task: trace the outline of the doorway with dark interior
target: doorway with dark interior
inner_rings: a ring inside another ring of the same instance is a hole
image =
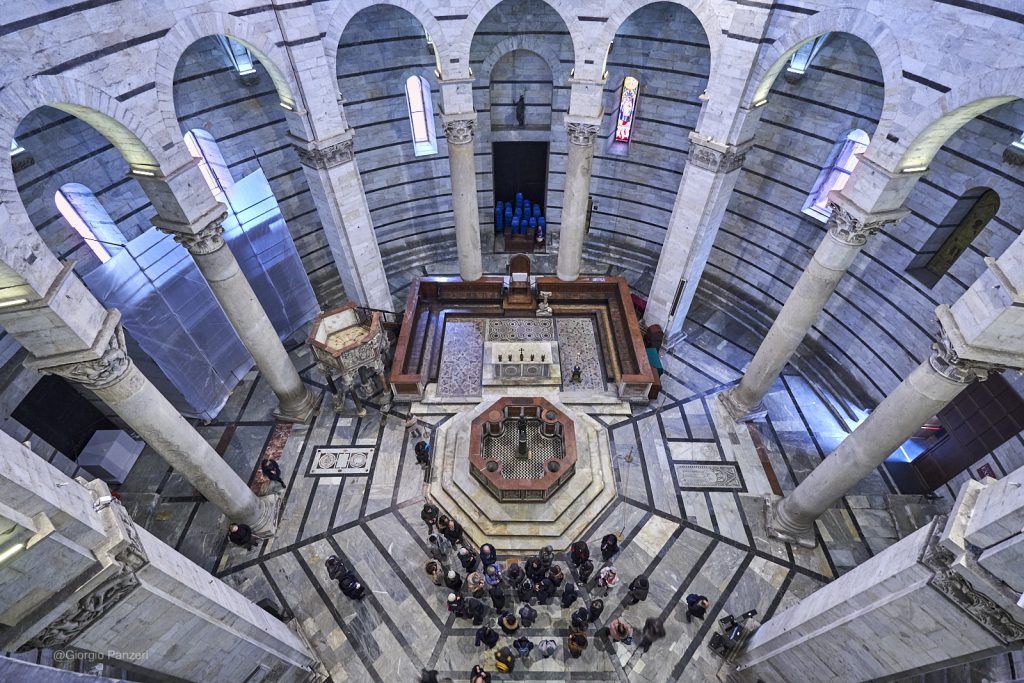
[[[494,248],[495,252],[544,252],[547,242],[546,209],[546,187],[548,164],[548,142],[517,141],[492,143],[494,202],[501,202],[501,218],[496,215]],[[515,216],[517,207],[517,195],[521,195],[522,203],[528,202],[528,215]],[[519,218],[514,223],[506,218]]]

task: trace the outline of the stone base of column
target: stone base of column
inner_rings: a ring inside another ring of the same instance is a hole
[[[273,537],[276,533],[278,522],[284,502],[284,495],[280,492],[276,492],[259,498],[259,508],[257,521],[254,524],[250,525],[253,533],[265,538],[268,537]]]
[[[273,413],[273,417],[277,420],[287,422],[304,424],[310,422],[312,418],[317,412],[320,405],[322,397],[309,389],[309,387],[305,387],[305,391],[303,396],[299,401],[294,404],[286,406],[280,403],[277,408]]]
[[[813,527],[808,529],[797,529],[792,527],[779,518],[777,514],[777,507],[784,498],[772,495],[764,496],[765,529],[769,537],[789,543],[794,543],[803,547],[811,549],[817,547],[817,540]]]
[[[734,387],[718,394],[716,398],[728,415],[737,423],[749,422],[757,420],[764,420],[767,415],[767,410],[761,401],[756,406],[748,407],[735,401],[735,394],[736,388]]]

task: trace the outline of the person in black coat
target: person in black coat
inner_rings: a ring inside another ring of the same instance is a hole
[[[544,578],[537,587],[537,596],[540,603],[546,606],[555,594],[555,587],[553,582],[548,578]]]
[[[515,656],[511,648],[506,646],[499,649],[495,654],[495,667],[497,671],[507,673],[512,673],[514,669]]]
[[[522,627],[527,628],[531,627],[537,618],[538,612],[528,604],[524,604],[519,611],[519,621]]]
[[[517,563],[513,561],[507,568],[504,574],[505,579],[513,589],[517,589],[525,577],[525,573],[521,566]]]
[[[448,611],[456,615],[456,617],[464,617],[464,613],[465,607],[463,597],[455,593],[450,593],[447,598],[447,603]]]
[[[471,671],[470,683],[491,683],[491,678],[490,673],[484,670],[482,666],[476,664]]]
[[[434,533],[434,528],[437,524],[438,520],[439,510],[436,506],[430,503],[425,503],[421,511],[421,520],[428,525],[428,534]]]
[[[553,562],[554,558],[553,549],[551,545],[546,545],[539,552],[539,558],[543,566],[545,571],[549,570]]]
[[[646,620],[642,632],[642,637],[640,645],[644,652],[648,652],[651,645],[656,641],[665,636],[665,630],[663,622],[659,618],[651,617]]]
[[[463,541],[463,528],[455,520],[449,518],[446,526],[441,529],[442,534],[449,540],[453,547],[457,545],[461,546],[465,545]]]
[[[575,541],[570,547],[570,560],[574,566],[578,568],[582,563],[589,559],[590,556],[589,547],[585,541]]]
[[[329,579],[336,582],[343,574],[347,569],[337,556],[331,555],[325,562],[326,567]]]
[[[497,559],[496,556],[496,551],[493,545],[489,543],[485,543],[480,546],[479,557],[484,567],[488,566],[495,563]]]
[[[605,562],[609,561],[618,551],[618,540],[615,534],[607,534],[602,538],[601,545],[602,557]]]
[[[478,555],[465,546],[460,548],[457,554],[459,560],[467,574],[474,572],[479,564]]]
[[[520,629],[520,624],[513,612],[504,612],[498,622],[498,624],[502,631],[508,636],[514,635]]]
[[[560,566],[556,563],[551,566],[547,573],[548,578],[554,583],[556,589],[562,586],[565,576]]]
[[[645,576],[641,575],[631,581],[628,587],[628,594],[625,605],[633,605],[638,603],[647,599],[649,591],[649,584],[648,580]]]
[[[452,592],[460,593],[463,585],[463,580],[459,574],[453,569],[449,570],[445,578],[445,584]]]
[[[533,581],[529,579],[524,579],[520,585],[518,591],[518,596],[521,602],[529,604],[536,596],[535,586]]]
[[[482,643],[489,649],[495,647],[500,637],[498,633],[492,627],[485,625],[477,629],[475,636],[475,646],[479,647]]]
[[[687,623],[691,622],[693,617],[704,619],[710,603],[706,596],[694,594],[689,594],[686,599],[687,604],[686,619]]]
[[[264,459],[261,464],[261,471],[268,480],[276,482],[280,484],[282,488],[287,488],[281,476],[281,470],[278,462],[272,459]]]
[[[339,586],[343,594],[353,600],[362,600],[365,596],[365,588],[352,571],[346,570],[339,580]]]
[[[496,611],[500,611],[504,609],[506,602],[505,592],[500,585],[494,585],[488,591],[493,605]]]
[[[575,632],[586,632],[587,629],[590,622],[590,614],[588,608],[584,606],[579,608],[571,615],[570,622],[571,629]]]
[[[561,601],[562,608],[569,608],[575,603],[579,596],[576,590],[575,584],[571,582],[567,582],[563,591]]]
[[[528,578],[532,580],[535,584],[541,581],[545,578],[546,570],[539,558],[533,557],[528,560],[526,566],[526,574]]]
[[[603,600],[599,599],[592,599],[588,605],[589,617],[589,621],[593,623],[597,622],[604,608]]]
[[[248,551],[252,551],[258,544],[260,540],[252,531],[251,527],[245,524],[233,524],[229,526],[229,540],[234,544],[240,546],[244,546]]]
[[[578,567],[577,572],[580,583],[585,584],[588,582],[595,568],[593,561],[587,559]]]
[[[487,610],[486,604],[482,601],[474,597],[467,597],[463,603],[463,614],[465,618],[473,620],[474,625],[480,626],[482,623]]]

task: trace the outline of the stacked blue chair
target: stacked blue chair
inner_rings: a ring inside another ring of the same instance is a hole
[[[510,203],[506,203],[504,211],[504,220],[503,225],[506,227],[511,227],[511,223],[513,216],[513,209]]]
[[[536,217],[532,217],[530,218],[529,219],[529,227],[532,229],[536,230],[538,226],[538,222]]]
[[[529,217],[531,214],[531,203],[528,199],[524,199],[523,206],[524,212],[524,216]]]
[[[513,233],[518,235],[520,227],[520,217],[513,217],[511,221],[511,225],[510,226]]]
[[[541,215],[541,210],[539,204],[534,204],[533,207],[533,217],[539,218]]]
[[[504,227],[504,221],[503,202],[498,201],[495,208],[494,221],[495,231],[498,232],[502,231]]]

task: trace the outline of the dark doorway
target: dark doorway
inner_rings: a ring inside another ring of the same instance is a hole
[[[64,380],[54,375],[43,376],[12,413],[12,417],[25,427],[72,460],[76,460],[78,455],[96,431],[102,429],[118,429],[98,409]]]
[[[548,153],[548,142],[543,142],[493,142],[494,200],[506,202],[514,200],[516,193],[521,192],[524,198],[546,209],[545,201]]]

